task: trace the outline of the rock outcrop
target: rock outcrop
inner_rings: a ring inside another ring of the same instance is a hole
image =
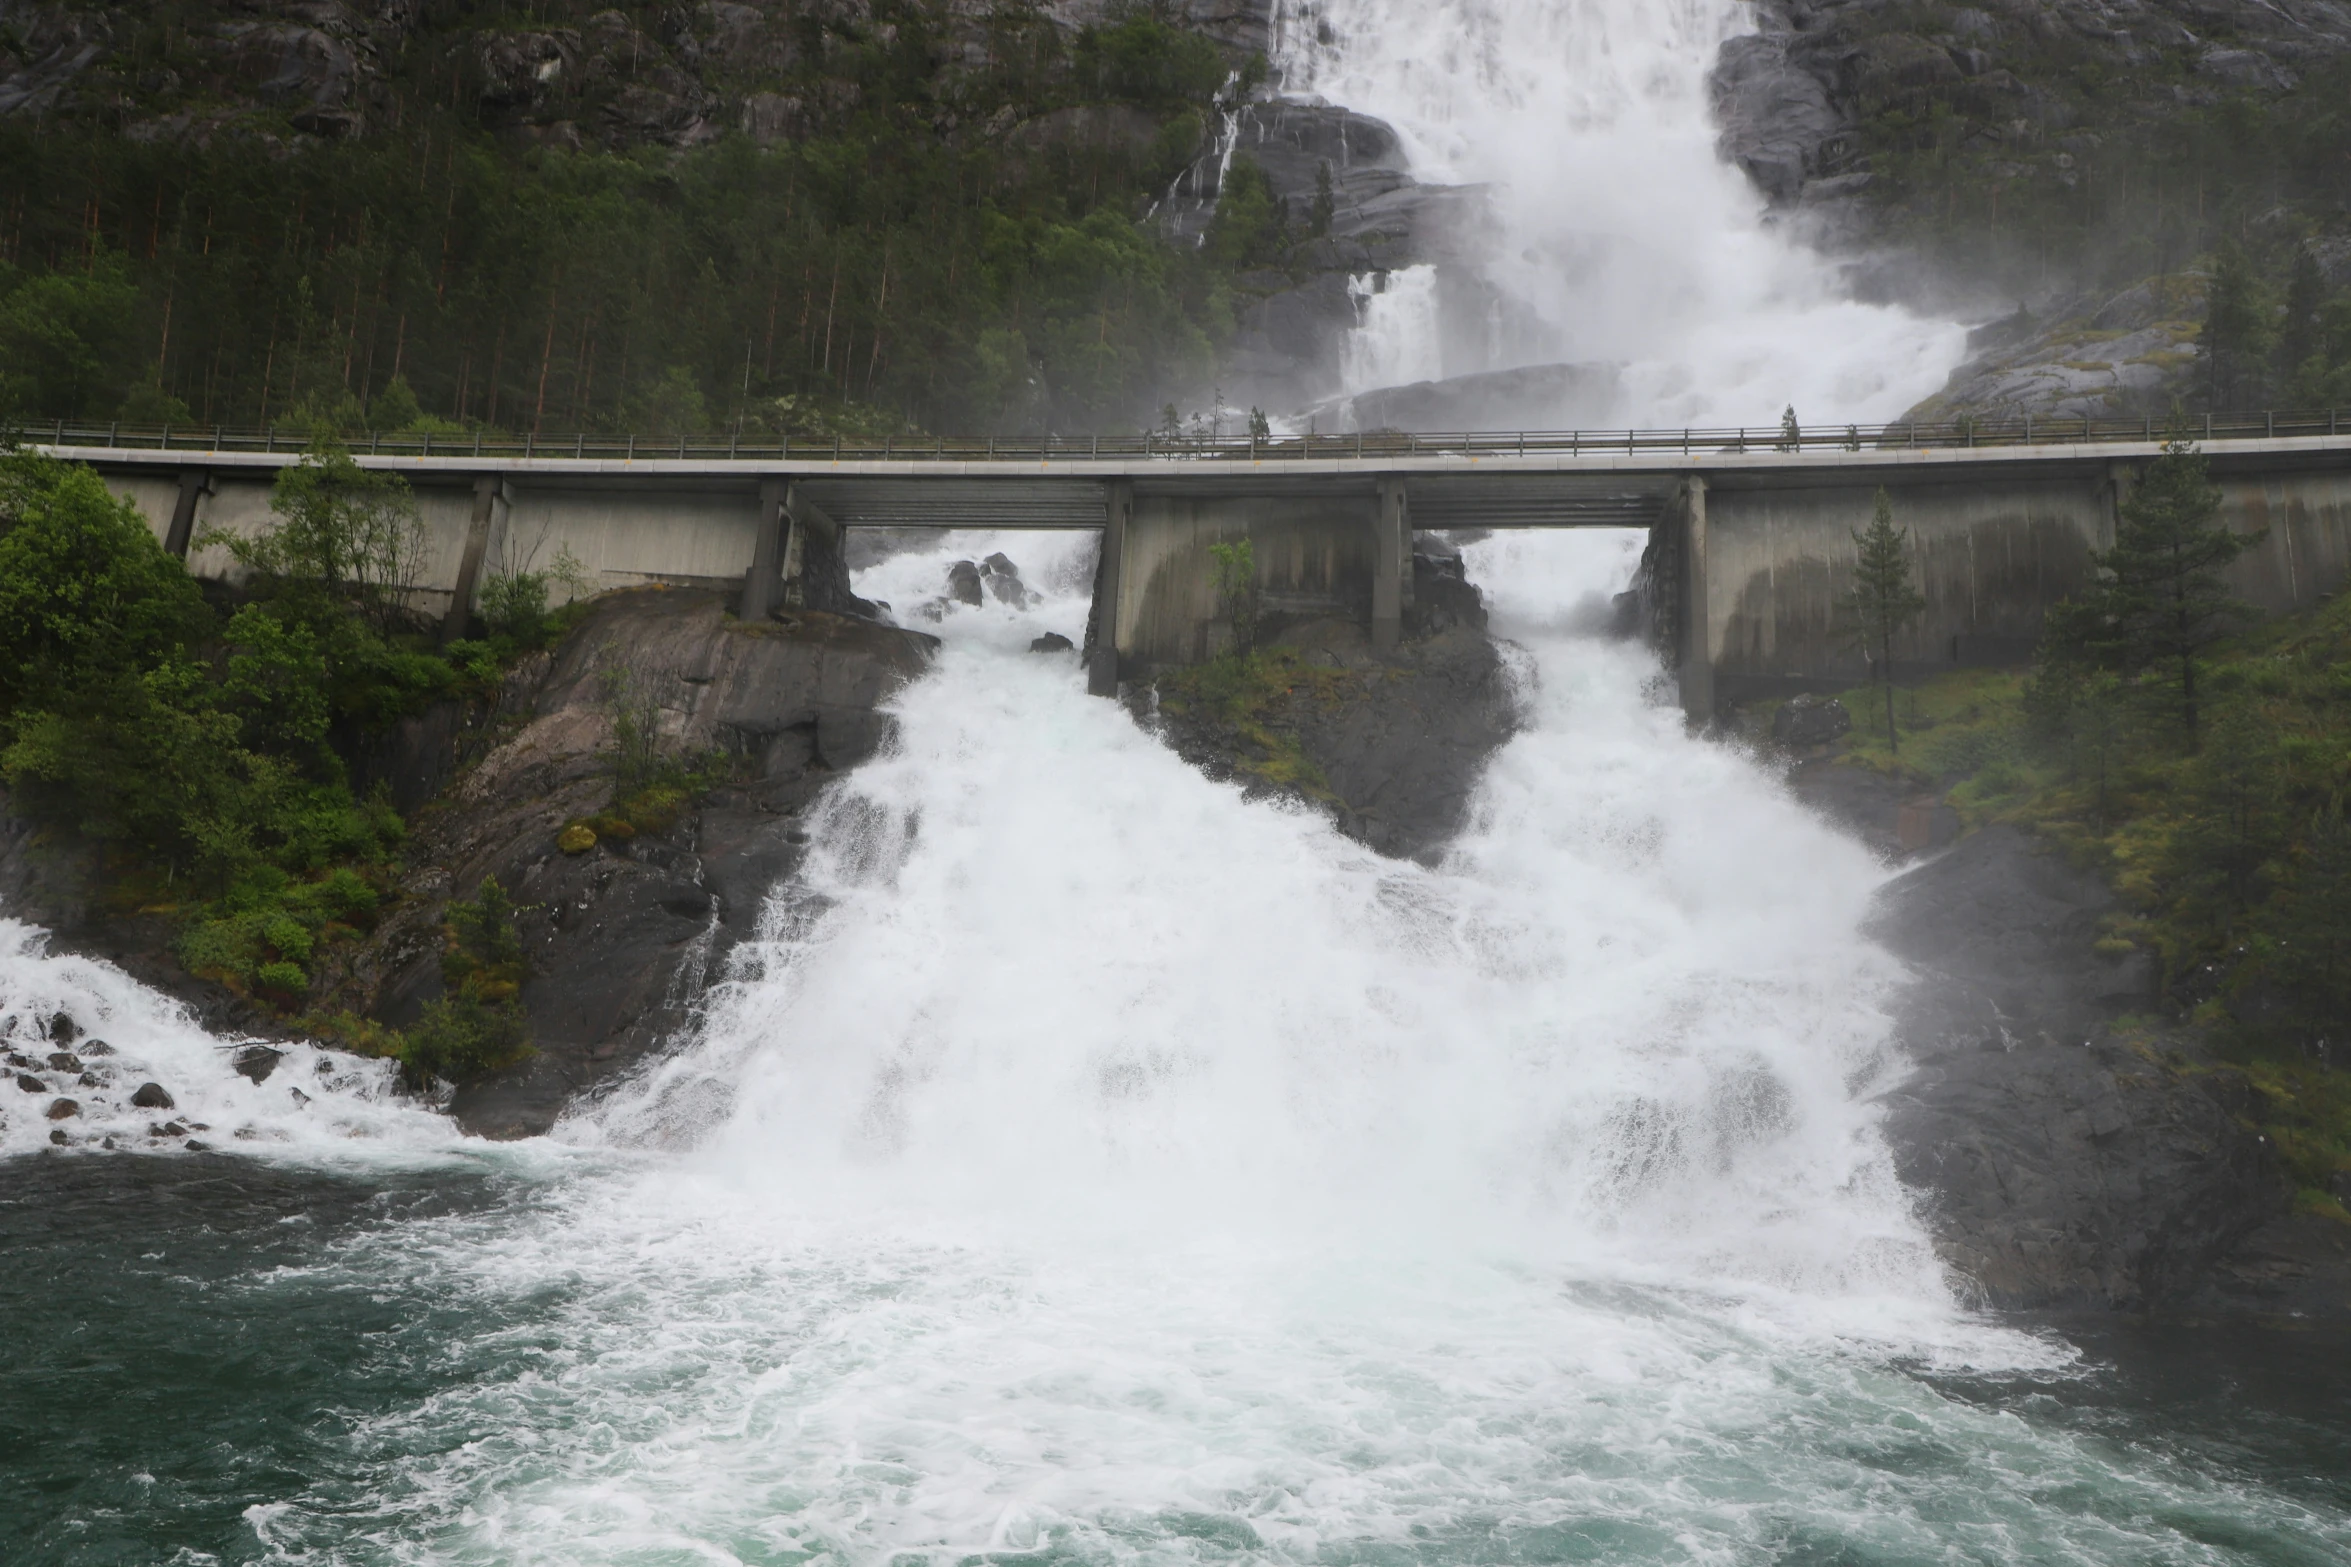
[[[1197,676],[1183,671],[1129,693],[1130,706],[1177,753],[1219,780],[1234,782],[1252,794],[1277,794],[1328,812],[1341,831],[1381,853],[1403,858],[1432,858],[1458,830],[1487,759],[1516,729],[1516,705],[1506,664],[1487,634],[1480,595],[1464,576],[1459,556],[1432,535],[1415,540],[1415,592],[1401,645],[1390,653],[1375,650],[1360,624],[1320,616],[1287,625],[1265,640],[1268,674],[1233,701],[1202,700]]]
[[[2109,958],[2094,950],[2100,922],[2116,901],[2097,874],[2071,866],[2019,828],[1992,825],[1893,881],[1882,893],[1872,932],[1918,974],[1896,1011],[1898,1038],[1917,1069],[1887,1096],[1886,1130],[1905,1181],[1919,1191],[1943,1256],[1995,1308],[2144,1310],[2193,1306],[2351,1315],[2351,1251],[2338,1221],[2291,1215],[2292,1186],[2254,1123],[2254,1093],[2243,1076],[2203,1051],[2190,1030],[2117,1022],[2152,1007],[2153,979],[2145,957]]]
[[[2179,388],[2202,358],[2198,342],[2204,311],[2205,279],[2196,274],[2144,282],[2110,297],[2087,295],[2058,301],[2037,318],[2026,310],[1974,330],[1969,339],[1970,358],[1953,374],[1944,390],[1911,410],[1907,417],[1934,422],[1968,417],[2014,419],[2029,415],[2046,420],[2091,417],[2102,420],[2137,413],[2160,424]]]
[[[1757,30],[1723,46],[1712,82],[1721,149],[1767,196],[1796,233],[1849,258],[1862,291],[1983,319],[2025,297],[2029,312],[1985,326],[1945,391],[1906,415],[1918,419],[2160,415],[2175,395],[2193,396],[2204,282],[2191,268],[2211,234],[2172,235],[2158,214],[2115,204],[2116,194],[2158,181],[2183,127],[2228,105],[2233,123],[2260,137],[2297,111],[2289,96],[2351,53],[2351,12],[2327,0],[2074,0],[1901,8],[1866,0],[1767,0],[1756,8]],[[2295,214],[2280,194],[2276,233],[2316,229],[2306,246],[2323,262],[2347,241],[2331,197]],[[1985,240],[2007,211],[2020,213],[2011,256],[2038,255],[2035,265],[1996,268]],[[2156,277],[2126,288],[2130,263]],[[2098,232],[2069,234],[2065,212]]]
[[[370,1010],[400,1025],[439,993],[440,908],[494,877],[517,900],[528,973],[522,992],[536,1051],[521,1068],[461,1090],[452,1109],[467,1128],[502,1137],[544,1131],[571,1097],[631,1065],[682,1021],[731,946],[750,933],[767,891],[795,865],[806,840],[798,815],[828,780],[872,754],[888,732],[877,705],[928,662],[928,637],[823,611],[788,611],[763,624],[737,622],[714,594],[651,590],[609,595],[540,667],[504,738],[412,823],[413,857],[404,899],[350,966]],[[672,822],[623,837],[607,832],[583,852],[567,853],[556,840],[566,826],[610,806],[615,723],[628,707],[650,722],[673,757],[723,760],[732,780],[681,807]]]
[[[555,650],[524,659],[489,701],[445,704],[377,739],[354,769],[362,784],[382,783],[411,818],[399,895],[361,943],[323,948],[308,1005],[409,1025],[440,992],[445,908],[495,877],[515,901],[527,972],[520,994],[535,1051],[518,1068],[461,1088],[451,1108],[466,1129],[501,1138],[545,1131],[574,1096],[627,1069],[683,1021],[730,948],[752,932],[765,896],[796,864],[806,840],[799,813],[832,778],[870,756],[888,737],[884,699],[927,666],[934,639],[873,621],[821,610],[787,610],[760,624],[737,620],[719,594],[647,588],[604,596]],[[88,845],[49,840],[0,804],[0,907],[48,926],[62,947],[106,958],[182,1001],[215,1033],[286,1037],[285,1019],[180,967],[168,918],[117,908],[100,858]],[[718,785],[677,799],[667,819],[603,832],[572,853],[557,841],[566,827],[613,807],[616,725],[625,713],[673,762],[698,768]],[[266,1076],[278,1053],[257,1044],[237,1057],[238,1071]]]

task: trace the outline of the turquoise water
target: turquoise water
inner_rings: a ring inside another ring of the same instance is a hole
[[[453,1496],[437,1487],[471,1448],[538,1437],[605,1467],[654,1430],[586,1430],[529,1432],[528,1420],[592,1413],[560,1393],[588,1334],[666,1331],[590,1274],[489,1291],[476,1271],[434,1265],[454,1236],[510,1235],[544,1219],[556,1190],[494,1173],[443,1172],[384,1181],[278,1170],[233,1159],[36,1158],[14,1164],[0,1212],[0,1313],[10,1346],[0,1370],[0,1558],[12,1564],[497,1561],[522,1557],[481,1534],[487,1491]],[[1312,1561],[1738,1561],[1831,1564],[1955,1561],[2337,1563],[2351,1558],[2351,1345],[2341,1330],[2063,1323],[2089,1353],[2066,1371],[1959,1375],[1887,1363],[1855,1372],[1802,1356],[1789,1363],[1768,1453],[1713,1452],[1712,1498],[1688,1488],[1647,1519],[1612,1508],[1530,1524],[1496,1495],[1457,1509],[1449,1529],[1318,1546]],[[1065,1559],[1248,1559],[1269,1549],[1243,1512],[1170,1512],[1123,1520]],[[1662,1448],[1592,1451],[1568,1423],[1525,1435],[1516,1460],[1535,1484],[1546,1457],[1616,1486],[1685,1461]],[[807,1543],[739,1538],[690,1548],[567,1546],[529,1559],[664,1562],[809,1560]],[[726,1375],[755,1381],[810,1350],[805,1335],[737,1343]],[[1758,1516],[1727,1558],[1670,1524],[1738,1508]],[[705,1397],[692,1371],[638,1382],[638,1398]],[[1812,1496],[1777,1489],[1788,1472],[1817,1476]],[[2052,1466],[2040,1474],[2010,1466],[2036,1454]]]

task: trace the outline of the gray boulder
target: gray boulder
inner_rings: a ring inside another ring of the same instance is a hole
[[[1801,693],[1785,703],[1773,714],[1771,733],[1776,742],[1788,747],[1810,747],[1829,743],[1849,732],[1852,727],[1852,717],[1840,700]]]

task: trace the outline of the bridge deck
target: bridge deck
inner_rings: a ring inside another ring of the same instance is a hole
[[[1371,494],[1381,479],[1403,479],[1416,527],[1646,527],[1686,479],[1700,476],[1716,487],[1771,489],[1856,483],[1978,482],[2002,473],[2093,478],[2115,461],[2144,461],[2160,447],[2142,430],[2095,429],[2098,439],[2053,437],[2047,425],[2033,441],[1901,445],[1807,438],[1788,450],[1771,441],[1680,445],[1681,432],[1620,434],[1616,446],[1565,437],[1405,437],[1374,444],[1357,456],[1348,437],[1265,443],[1208,442],[1154,453],[1067,454],[1077,442],[1031,443],[1031,455],[954,455],[976,443],[906,454],[814,455],[795,442],[793,454],[691,450],[689,456],[574,455],[560,444],[489,443],[480,453],[408,440],[409,450],[355,451],[362,467],[403,474],[419,487],[467,484],[490,473],[531,489],[753,494],[762,482],[790,478],[844,526],[1100,528],[1107,481],[1128,480],[1140,495],[1212,497]],[[36,449],[118,474],[163,476],[192,468],[261,476],[300,458],[290,442],[151,440],[143,444],[103,429],[32,432]],[[2251,433],[2242,420],[2202,447],[2216,468],[2339,468],[2351,463],[2351,427],[2335,434],[2329,416],[2281,434]]]

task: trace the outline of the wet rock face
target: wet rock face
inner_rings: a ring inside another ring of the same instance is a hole
[[[2144,959],[2109,960],[2092,951],[2098,921],[2114,900],[2096,874],[2072,868],[2017,829],[1995,825],[1887,886],[1871,931],[1920,976],[1897,1006],[1897,1037],[1917,1070],[1887,1095],[1885,1129],[1905,1181],[1925,1194],[1924,1211],[1944,1256],[1994,1307],[2145,1309],[2182,1303],[2225,1282],[2233,1258],[2286,1210],[2291,1194],[2267,1148],[2241,1118],[2252,1108],[2249,1087],[2181,1042],[2172,1054],[2139,1050],[2113,1037],[2107,1025],[2122,1012],[2148,1007],[2153,979]]]
[[[1785,703],[1774,713],[1771,730],[1773,739],[1781,745],[1793,747],[1809,747],[1830,743],[1852,729],[1852,718],[1841,701],[1803,693]]]
[[[1165,681],[1129,693],[1130,706],[1185,760],[1250,792],[1283,794],[1329,812],[1341,831],[1379,852],[1400,858],[1433,859],[1458,830],[1487,759],[1516,729],[1516,708],[1505,664],[1484,629],[1487,619],[1476,588],[1464,578],[1458,554],[1426,536],[1416,545],[1414,602],[1407,612],[1404,643],[1392,653],[1374,650],[1364,629],[1348,620],[1316,619],[1288,625],[1268,640],[1268,650],[1293,661],[1301,677],[1254,712],[1253,721],[1295,749],[1320,783],[1277,782],[1252,769],[1264,760],[1227,716],[1201,707],[1175,711],[1164,698]]]
[[[1954,371],[1945,389],[1909,412],[1908,418],[1939,421],[1966,417],[2012,419],[2028,415],[2049,420],[2141,414],[2159,430],[2177,388],[2193,375],[2202,353],[2198,342],[2204,306],[2199,280],[2184,277],[2138,285],[2114,295],[2087,294],[2046,302],[2037,314],[2020,313],[1976,329],[1969,338],[1970,358]]]
[[[195,62],[194,74],[138,69],[119,52],[139,37],[151,7],[18,4],[0,6],[0,111],[48,115],[128,105],[123,89],[134,86],[142,98],[186,105],[183,111],[129,124],[125,133],[141,141],[200,133],[255,106],[278,110],[300,132],[323,138],[354,136],[386,120],[385,76],[417,26],[416,0],[345,3],[341,0],[252,0],[243,4],[183,8],[174,19]]]
[[[348,978],[364,1005],[397,1025],[411,1021],[440,990],[441,909],[494,876],[516,900],[528,971],[522,994],[537,1054],[511,1073],[463,1089],[451,1108],[467,1128],[499,1137],[544,1131],[571,1098],[631,1066],[684,1022],[731,946],[750,934],[766,892],[797,863],[805,842],[799,814],[828,780],[872,754],[889,733],[877,704],[927,665],[931,641],[913,632],[817,611],[784,611],[763,625],[737,622],[718,595],[651,590],[606,597],[556,652],[506,737],[412,824],[415,868],[402,901],[371,937]],[[559,831],[612,805],[611,752],[616,699],[642,705],[673,756],[731,756],[738,780],[689,805],[665,828],[598,837],[583,853],[563,852]],[[614,697],[610,671],[625,671],[630,695]]]

